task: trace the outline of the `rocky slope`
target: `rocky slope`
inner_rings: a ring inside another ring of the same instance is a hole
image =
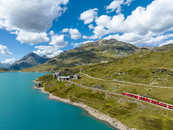
[[[37,65],[42,64],[49,60],[48,58],[42,57],[34,53],[29,53],[28,55],[24,56],[21,60],[17,61],[13,64],[12,65],[10,68],[12,70],[19,70],[32,67]]]

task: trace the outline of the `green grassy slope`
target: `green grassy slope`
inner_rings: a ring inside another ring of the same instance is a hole
[[[78,86],[72,85],[67,82],[59,82],[56,80],[51,76],[44,76],[38,80],[43,81],[42,86],[45,87],[46,91],[48,91],[54,95],[63,98],[69,99],[74,102],[82,102],[89,106],[94,108],[110,116],[119,120],[123,123],[132,128],[136,128],[140,130],[172,130],[173,128],[172,124],[173,122],[173,112],[165,110],[163,110],[157,107],[145,103],[137,102],[129,98],[120,96],[110,95],[106,94],[103,92],[91,90],[92,89],[81,88]]]
[[[83,66],[82,68],[83,72],[84,72],[93,76],[102,78],[107,79],[117,79],[119,80],[132,82],[139,83],[151,84],[160,85],[171,86],[173,82],[173,50],[170,50],[166,51],[144,51],[127,57],[118,59],[112,62],[105,64],[100,64],[89,66]]]
[[[113,60],[116,57],[124,56],[132,53],[136,52],[138,48],[130,44],[122,42],[115,40],[101,40],[103,41],[94,42],[85,44],[81,46],[71,50],[63,53],[51,60],[46,64],[55,64],[60,67],[63,66],[72,66],[85,64],[92,63],[99,63],[101,62]]]
[[[46,63],[35,67],[23,70],[24,71],[41,71],[46,70],[44,71],[49,71],[53,69],[55,70],[60,68],[77,66],[78,65],[91,64],[107,62],[114,60],[115,58],[127,56],[127,55],[132,54],[140,50],[140,49],[133,45],[115,40],[102,40],[95,42],[87,43],[81,46],[76,48],[62,53],[58,56],[50,60]]]
[[[108,63],[101,63],[90,65],[84,65],[72,67],[68,67],[68,69],[61,70],[66,73],[79,73],[81,77],[79,80],[74,80],[73,82],[89,87],[87,88],[81,88],[75,85],[72,85],[68,82],[59,82],[54,79],[50,76],[45,76],[39,79],[43,82],[43,87],[48,91],[55,95],[63,98],[67,98],[75,102],[82,102],[94,108],[119,120],[123,123],[127,125],[132,128],[136,128],[140,130],[173,130],[173,112],[159,108],[150,104],[135,101],[129,98],[120,96],[110,95],[103,92],[99,92],[88,88],[97,88],[111,92],[119,93],[124,92],[128,92],[137,94],[159,100],[168,103],[173,104],[173,57],[173,46],[169,44],[169,47],[165,46],[151,50],[142,49],[143,51],[124,57],[118,58]]]

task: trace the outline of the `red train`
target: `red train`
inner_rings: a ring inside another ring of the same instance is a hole
[[[151,103],[157,105],[161,106],[162,107],[169,108],[167,109],[173,110],[173,105],[168,104],[161,102],[160,102],[156,100],[151,99],[146,97],[141,96],[129,93],[120,93],[123,95],[138,99],[139,100],[140,100]]]

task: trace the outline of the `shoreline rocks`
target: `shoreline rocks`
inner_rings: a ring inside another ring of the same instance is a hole
[[[114,128],[120,130],[137,130],[134,128],[129,128],[125,125],[123,124],[119,121],[113,118],[112,118],[109,116],[102,113],[97,110],[90,107],[82,103],[78,103],[72,102],[68,99],[65,99],[55,96],[52,94],[46,91],[45,91],[43,87],[41,88],[42,87],[37,88],[39,87],[35,87],[33,88],[37,89],[46,94],[48,94],[48,98],[52,100],[55,100],[60,101],[64,103],[73,105],[81,108],[88,112],[88,114],[99,120],[103,121],[107,123]]]

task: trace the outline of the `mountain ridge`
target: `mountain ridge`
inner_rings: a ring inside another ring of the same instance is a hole
[[[172,44],[170,45],[165,45],[165,46],[150,48],[152,47],[138,47],[129,43],[124,42],[116,40],[117,39],[112,39],[110,40],[101,40],[94,42],[89,42],[82,45],[73,49],[66,51],[65,51],[59,55],[49,60],[43,64],[40,64],[32,66],[32,68],[26,69],[23,71],[53,71],[57,70],[61,68],[71,67],[80,65],[95,64],[102,63],[106,63],[111,61],[115,61],[117,59],[131,55],[143,51],[147,53],[155,51],[158,51],[171,49],[171,45],[173,50],[173,48]]]
[[[49,61],[48,60],[48,64],[56,64],[60,63],[65,65],[66,67],[66,62],[69,66],[86,64],[89,63],[96,63],[107,60],[111,60],[115,58],[115,57],[119,57],[123,56],[128,55],[137,51],[139,48],[131,44],[115,40],[111,39],[112,40],[102,40],[95,42],[90,42],[82,45],[78,47],[60,54]],[[75,61],[70,61],[70,60],[74,60]],[[66,61],[64,61],[65,58]],[[79,60],[76,60],[77,59]]]
[[[49,60],[45,63],[41,65],[39,65],[33,68],[23,71],[34,71],[32,70],[39,71],[41,68],[41,70],[48,71],[56,70],[60,68],[76,66],[81,65],[89,64],[104,63],[112,61],[116,59],[117,58],[123,57],[137,52],[141,50],[141,49],[129,43],[123,42],[113,39],[109,40],[101,40],[94,42],[90,42],[83,44],[80,46],[70,50],[66,51],[65,51],[59,55]]]
[[[33,52],[32,52],[28,54],[21,59],[12,64],[10,67],[11,70],[19,70],[32,67],[38,65],[38,64],[42,64],[49,60],[49,58],[42,57]]]

